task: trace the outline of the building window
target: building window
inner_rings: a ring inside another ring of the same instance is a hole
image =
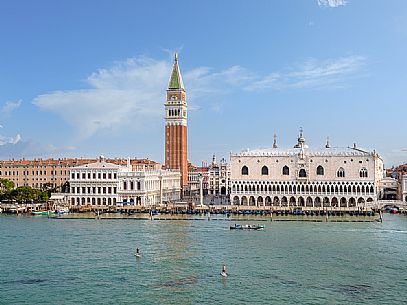
[[[300,169],[299,173],[299,177],[302,178],[306,177],[307,175],[305,169]]]
[[[337,173],[337,177],[342,178],[346,177],[345,176],[345,171],[342,167],[338,169]]]
[[[283,175],[289,175],[289,167],[288,166],[284,166],[282,172]]]
[[[360,178],[367,178],[368,176],[368,172],[366,168],[363,168],[361,169],[359,175],[360,173]]]
[[[324,174],[324,168],[322,166],[318,166],[317,169],[317,175],[319,175],[323,176]]]
[[[269,173],[268,167],[267,166],[263,166],[261,170],[261,174],[264,175],[268,175]]]
[[[241,170],[241,174],[244,175],[248,175],[248,167],[247,166],[243,166]]]

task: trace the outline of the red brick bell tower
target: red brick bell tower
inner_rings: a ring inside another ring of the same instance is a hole
[[[168,169],[178,169],[181,173],[181,186],[184,190],[188,183],[188,172],[187,149],[187,111],[186,94],[178,64],[178,55],[175,54],[173,67],[168,86],[165,107],[166,114],[165,115],[165,167]]]

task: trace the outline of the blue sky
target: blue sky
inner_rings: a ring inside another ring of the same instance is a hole
[[[252,1],[36,1],[2,0],[0,8],[0,158],[69,157],[95,157],[101,154],[111,157],[145,157],[162,162],[164,151],[164,99],[174,51],[179,51],[180,66],[188,96],[189,110],[188,134],[189,160],[198,164],[203,160],[210,160],[213,153],[228,158],[230,151],[271,147],[275,131],[280,147],[292,147],[295,143],[299,128],[303,127],[307,143],[312,148],[323,147],[328,135],[332,146],[359,146],[378,151],[389,166],[407,162],[406,110],[407,106],[407,1],[352,0]]]

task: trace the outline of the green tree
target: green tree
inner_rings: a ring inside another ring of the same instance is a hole
[[[57,192],[57,188],[55,187],[53,183],[50,182],[44,183],[41,188],[41,191],[47,193],[48,195],[47,201],[48,199],[51,195],[51,193],[53,193]]]
[[[1,180],[0,178],[0,190],[3,192],[11,191],[14,187],[14,182],[7,179],[2,178]]]
[[[2,178],[1,180],[0,178],[0,197],[2,200],[5,199],[9,199],[10,195],[10,194],[14,188],[14,182],[7,179]]]

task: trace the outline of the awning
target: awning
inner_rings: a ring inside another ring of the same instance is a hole
[[[51,194],[50,200],[61,200],[65,198],[65,196],[63,195],[57,195]]]

